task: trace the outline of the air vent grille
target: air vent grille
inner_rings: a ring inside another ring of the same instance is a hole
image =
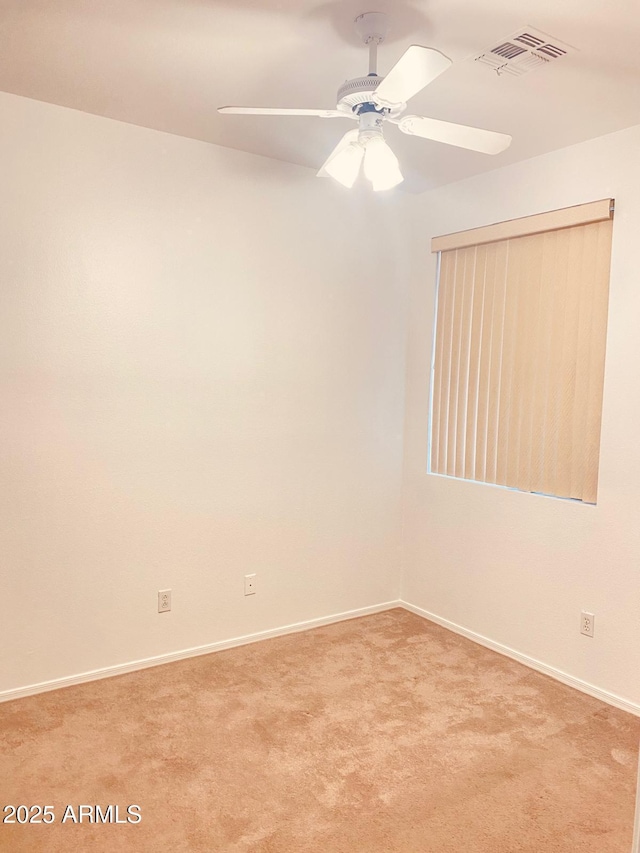
[[[538,37],[527,32],[524,32],[519,35],[515,36],[514,40],[518,41],[532,48],[538,48],[543,45],[544,45],[545,41]]]
[[[475,61],[491,68],[499,75],[520,76],[576,51],[576,49],[542,32],[527,26],[475,57]]]

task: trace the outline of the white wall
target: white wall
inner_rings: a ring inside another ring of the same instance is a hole
[[[415,247],[410,296],[404,470],[404,574],[402,598],[423,610],[631,702],[640,703],[640,452],[638,448],[640,420],[640,126],[454,184],[411,200]],[[427,474],[427,429],[436,260],[429,250],[431,236],[611,196],[616,199],[598,503],[593,507]],[[582,608],[596,613],[594,639],[579,635],[579,615]]]
[[[0,94],[0,563],[2,595],[0,625],[0,692],[397,599],[399,589],[399,518],[404,366],[404,230],[396,202],[350,193],[304,169],[20,98]],[[173,589],[173,611],[160,616],[156,611],[156,590]],[[257,571],[258,595],[243,597],[243,575]]]
[[[405,421],[403,599],[417,607],[632,702],[640,703],[640,524],[640,453],[635,452],[640,412],[640,289],[636,275],[640,265],[640,128],[634,128],[416,197],[371,198],[316,179],[308,170],[0,93],[0,569],[2,589],[0,692],[395,600],[400,592],[400,511],[406,282],[410,283]],[[426,475],[427,420],[435,267],[430,236],[612,195],[616,200],[599,499],[592,507]],[[592,641],[577,633],[580,609],[596,612],[596,636]],[[156,590],[173,588],[173,611],[156,614]],[[258,595],[242,596],[243,574],[258,572]]]

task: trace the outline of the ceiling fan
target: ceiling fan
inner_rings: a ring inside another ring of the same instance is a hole
[[[222,114],[313,116],[323,118],[350,118],[358,121],[359,126],[344,135],[318,172],[319,177],[331,176],[349,189],[353,186],[363,165],[365,177],[371,182],[375,191],[391,189],[403,180],[398,161],[383,135],[383,123],[387,121],[397,126],[404,133],[487,154],[499,154],[511,144],[510,135],[415,115],[403,115],[408,100],[419,92],[449,67],[453,62],[438,50],[417,45],[410,45],[385,78],[377,75],[377,49],[387,33],[387,19],[384,13],[368,12],[355,19],[356,32],[369,48],[369,72],[367,76],[347,80],[339,89],[337,95],[337,108],[333,110],[305,109],[288,109],[228,106],[217,109]]]

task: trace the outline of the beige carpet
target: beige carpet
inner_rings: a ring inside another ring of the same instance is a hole
[[[141,851],[206,851],[214,853],[482,853],[630,853],[640,721],[399,609],[376,615],[0,705],[0,804],[53,805],[56,822],[49,825],[0,825],[1,851]],[[140,805],[141,823],[97,824],[61,822],[66,805],[80,805],[119,806],[119,820],[127,820],[127,805]]]

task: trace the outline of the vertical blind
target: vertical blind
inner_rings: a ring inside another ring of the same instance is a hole
[[[434,239],[431,249],[441,251],[432,390],[430,471],[437,473],[590,502],[596,502],[612,226],[612,202],[608,200]]]

